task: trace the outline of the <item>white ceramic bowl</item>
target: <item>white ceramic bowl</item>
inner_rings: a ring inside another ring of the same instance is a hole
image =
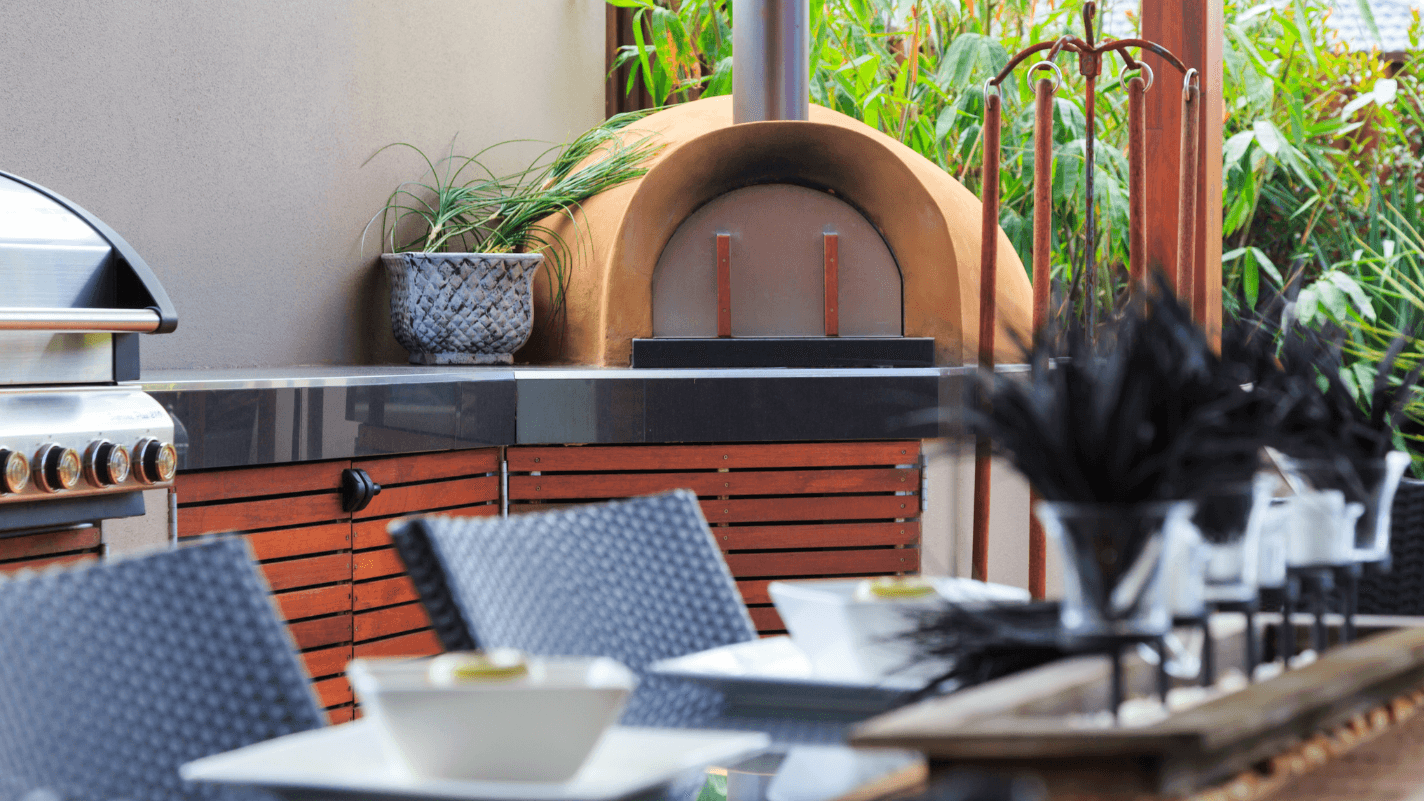
[[[390,746],[416,778],[550,782],[567,781],[577,772],[608,727],[616,721],[637,682],[636,676],[619,662],[606,658],[529,658],[527,674],[513,678],[454,681],[431,679],[431,659],[356,659],[349,664],[347,674],[367,716],[382,729]]]
[[[957,578],[926,578],[936,592],[919,598],[864,599],[863,579],[772,582],[767,589],[795,644],[806,654],[816,675],[828,680],[875,683],[891,676],[928,680],[946,671],[947,665],[926,663],[909,666],[915,654],[911,645],[900,638],[915,627],[914,611],[934,608],[950,602],[1027,601],[1029,593],[1017,588]]]

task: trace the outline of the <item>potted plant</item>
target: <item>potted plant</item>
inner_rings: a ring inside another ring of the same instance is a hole
[[[447,155],[434,161],[414,145],[402,142],[385,146],[371,158],[390,148],[406,148],[419,155],[427,169],[420,179],[399,184],[367,227],[381,221],[384,263],[391,283],[392,332],[416,364],[506,364],[531,335],[533,324],[533,279],[541,263],[550,269],[550,324],[558,325],[567,279],[567,245],[545,222],[554,215],[573,216],[581,201],[645,173],[644,162],[661,147],[647,137],[630,137],[620,131],[641,114],[618,115],[564,145],[544,152],[525,169],[499,176],[481,160],[497,145],[470,156]]]

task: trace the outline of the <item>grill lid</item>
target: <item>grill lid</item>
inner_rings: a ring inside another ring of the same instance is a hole
[[[177,312],[150,268],[125,240],[97,218],[70,201],[38,185],[0,171],[0,285],[6,288],[0,304],[0,384],[108,383],[139,378],[136,333],[169,333],[177,327]]]

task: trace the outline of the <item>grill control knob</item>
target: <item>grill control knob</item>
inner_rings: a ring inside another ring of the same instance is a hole
[[[7,493],[18,493],[24,490],[29,483],[30,475],[29,462],[22,453],[4,449],[0,449],[0,492]]]
[[[106,440],[98,440],[90,445],[86,451],[83,462],[84,474],[88,483],[96,487],[104,487],[121,483],[128,478],[130,470],[130,458],[126,449]]]
[[[169,443],[162,443],[153,438],[144,438],[134,447],[132,457],[134,477],[143,484],[150,484],[171,481],[176,471],[177,456],[175,447]]]
[[[34,459],[33,477],[36,485],[42,492],[51,493],[71,489],[78,483],[81,473],[81,463],[79,455],[72,449],[53,444],[41,446]]]

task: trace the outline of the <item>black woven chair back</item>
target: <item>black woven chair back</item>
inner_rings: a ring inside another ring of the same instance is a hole
[[[693,494],[684,490],[653,496],[505,518],[424,518],[391,533],[446,648],[513,647],[538,655],[609,656],[640,674],[641,683],[622,719],[626,725],[692,725],[711,718],[720,710],[720,697],[710,690],[646,674],[647,666],[657,660],[754,639],[757,633]]]
[[[1401,481],[1392,507],[1391,528],[1391,563],[1389,572],[1379,575],[1368,575],[1360,582],[1359,611],[1364,614],[1401,615],[1424,615],[1424,481],[1406,478]]]
[[[243,540],[227,539],[117,562],[0,580],[0,786],[45,788],[32,798],[151,800],[254,797],[251,792],[182,781],[176,768],[187,761],[322,725],[324,721],[305,672]]]

